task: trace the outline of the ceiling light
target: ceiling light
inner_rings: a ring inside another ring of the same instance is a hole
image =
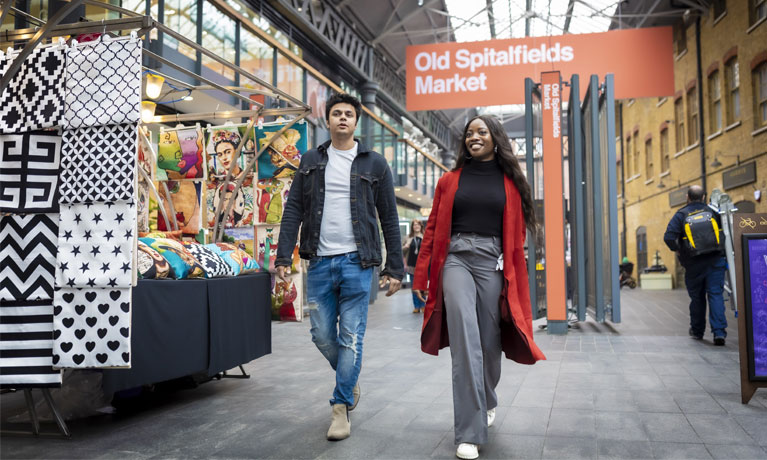
[[[149,101],[141,101],[141,118],[142,122],[146,123],[150,123],[153,121],[156,107],[156,103]]]
[[[408,197],[413,197],[413,195],[414,194],[410,193],[409,192]]]
[[[148,98],[152,99],[156,99],[160,96],[162,89],[164,81],[164,77],[151,73],[147,73],[146,94]]]
[[[183,98],[184,101],[191,101],[193,100],[193,96],[189,95]]]

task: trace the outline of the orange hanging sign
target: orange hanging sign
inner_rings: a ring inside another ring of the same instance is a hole
[[[448,43],[408,46],[406,50],[407,111],[434,110],[524,103],[524,78],[534,78],[545,71],[560,71],[564,80],[568,80],[572,74],[597,75],[602,78],[609,73],[615,74],[615,99],[672,96],[674,91],[672,27],[658,27],[620,30],[590,34],[577,34],[517,39],[500,39],[476,42]],[[589,78],[582,78],[581,94],[585,93]]]

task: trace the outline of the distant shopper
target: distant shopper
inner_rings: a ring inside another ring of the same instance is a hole
[[[693,185],[687,191],[687,205],[675,213],[668,225],[663,239],[671,250],[676,252],[682,265],[685,269],[685,282],[690,298],[690,322],[689,335],[698,340],[702,339],[705,331],[706,297],[709,303],[709,321],[715,345],[725,346],[727,322],[723,297],[723,291],[726,263],[724,248],[724,237],[720,215],[704,203],[705,194],[701,186]]]
[[[476,116],[464,128],[463,139],[455,168],[443,176],[438,183],[417,263],[413,288],[423,300],[428,286],[428,295],[421,338],[422,351],[436,356],[439,350],[449,345],[451,352],[455,442],[458,446],[456,454],[461,459],[477,459],[479,446],[488,441],[488,427],[493,424],[498,403],[495,389],[500,379],[502,350],[509,359],[524,364],[531,364],[546,358],[534,343],[524,246],[526,228],[535,229],[535,218],[531,191],[501,124],[492,116]]]
[[[349,437],[351,428],[348,412],[355,408],[360,398],[358,379],[362,362],[363,340],[366,328],[370,290],[374,268],[382,263],[378,219],[381,223],[387,252],[387,259],[382,274],[389,285],[387,297],[398,291],[404,274],[399,225],[391,171],[384,157],[366,147],[353,137],[361,112],[361,103],[349,94],[335,94],[326,101],[326,117],[331,140],[304,154],[293,182],[283,215],[275,265],[279,277],[286,281],[299,228],[301,232],[299,255],[310,262],[307,271],[307,303],[317,307],[310,312],[312,340],[336,373],[336,385],[331,399],[332,419],[327,435],[328,440],[340,440]]]
[[[413,219],[410,228],[410,232],[403,246],[403,252],[405,255],[405,260],[406,272],[413,276],[423,237],[423,223],[417,219]],[[425,302],[419,298],[414,290],[412,293],[414,308],[412,313],[418,313],[422,312],[425,306]]]

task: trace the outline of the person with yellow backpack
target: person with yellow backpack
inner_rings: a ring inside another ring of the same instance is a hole
[[[721,219],[718,213],[704,203],[705,193],[701,186],[693,185],[687,190],[687,205],[675,213],[668,225],[663,240],[671,250],[676,252],[685,271],[685,281],[690,299],[690,324],[689,335],[698,340],[702,339],[705,331],[706,298],[708,298],[710,328],[714,337],[714,345],[721,346],[725,345],[727,323],[723,295],[725,274],[727,267],[725,255],[724,236]]]

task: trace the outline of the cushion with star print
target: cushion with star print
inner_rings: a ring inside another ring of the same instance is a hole
[[[204,269],[206,278],[210,278],[235,275],[233,268],[218,254],[205,246],[194,242],[183,242],[184,247],[195,257]]]
[[[184,246],[181,242],[172,239],[143,237],[138,239],[158,252],[169,264],[175,279],[194,278],[205,277],[205,272],[203,268],[197,260]]]
[[[143,279],[162,279],[170,277],[175,279],[175,273],[173,272],[169,263],[160,253],[141,241],[138,241],[138,274]]]

